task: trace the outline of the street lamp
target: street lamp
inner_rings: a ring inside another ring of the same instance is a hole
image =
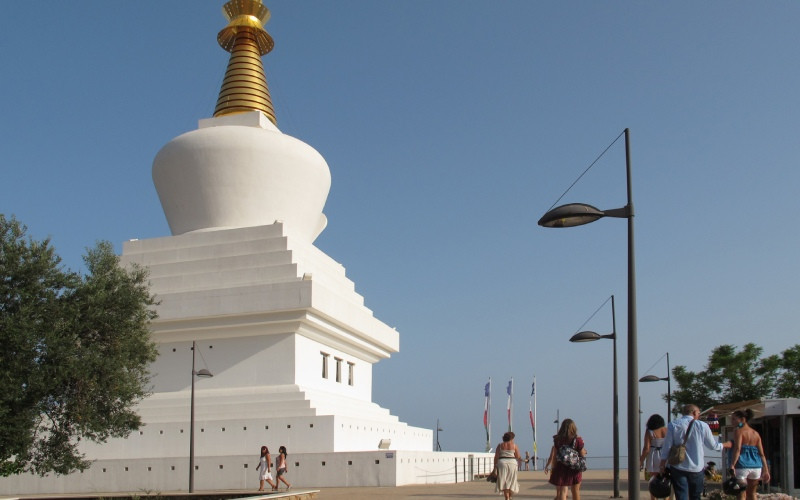
[[[593,222],[603,217],[626,218],[628,222],[628,317],[627,374],[628,460],[628,492],[630,500],[638,500],[640,495],[640,482],[634,478],[639,478],[638,461],[634,459],[639,455],[639,416],[637,407],[638,397],[638,356],[636,314],[635,267],[634,246],[634,208],[632,198],[630,140],[629,128],[624,130],[625,141],[627,194],[627,203],[625,207],[603,211],[586,204],[568,204],[557,207],[545,213],[537,223],[544,227],[572,227]]]
[[[196,342],[193,340],[192,347],[192,366],[191,389],[191,396],[190,429],[189,473],[189,493],[194,493],[194,434],[195,412],[195,378],[209,378],[214,376],[208,369],[204,368],[198,371],[195,370],[195,362]]]
[[[670,373],[669,354],[667,351],[666,355],[667,367],[667,377],[661,378],[655,375],[646,375],[639,379],[639,382],[649,382],[666,381],[668,386],[668,390],[667,399],[668,406],[667,421],[671,420],[671,384]]]
[[[612,312],[612,333],[607,335],[601,335],[592,331],[584,331],[577,333],[570,338],[570,342],[589,342],[601,339],[611,339],[613,342],[613,478],[614,494],[613,498],[620,498],[619,491],[619,425],[618,402],[617,352],[616,341],[616,323],[615,314],[614,295],[611,296]]]
[[[436,451],[442,451],[442,450],[439,439],[439,432],[444,430],[440,427],[439,420],[437,417],[436,434]]]

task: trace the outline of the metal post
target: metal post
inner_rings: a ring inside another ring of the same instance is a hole
[[[668,417],[667,421],[670,422],[672,414],[671,413],[671,377],[669,357],[669,353],[667,351],[666,355],[667,363],[667,371],[668,393]]]
[[[192,361],[191,384],[190,436],[189,467],[189,493],[193,493],[194,489],[194,433],[195,411],[195,358],[196,342],[193,340],[192,347]]]
[[[639,453],[639,428],[640,420],[637,406],[638,398],[638,354],[636,300],[634,236],[634,209],[632,193],[631,168],[630,133],[627,127],[624,132],[625,138],[627,186],[628,236],[628,363],[628,388],[627,392],[628,426],[628,488],[629,500],[640,500],[640,488],[638,462],[635,458]]]
[[[617,341],[616,328],[615,305],[614,295],[611,296],[612,306],[612,324],[613,332],[612,336],[613,344],[613,492],[613,498],[620,498],[619,489],[620,478],[619,469],[619,422],[618,399],[618,379],[617,356]]]

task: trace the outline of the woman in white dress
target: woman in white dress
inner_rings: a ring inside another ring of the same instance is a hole
[[[271,457],[267,446],[265,444],[261,449],[260,459],[257,468],[259,472],[260,486],[258,491],[264,491],[264,485],[266,481],[272,487],[273,491],[277,489],[277,485],[273,480],[271,473]]]
[[[659,414],[653,414],[648,419],[646,425],[646,430],[642,452],[640,458],[640,468],[646,472],[646,479],[660,472],[660,455],[661,449],[664,444],[665,438],[667,431],[664,419]],[[652,494],[650,500],[656,500]]]
[[[503,492],[505,500],[510,500],[514,494],[519,492],[519,485],[517,479],[518,462],[520,459],[520,454],[517,446],[514,442],[515,433],[508,431],[503,436],[503,442],[497,447],[494,459],[494,468],[497,473],[496,492]]]

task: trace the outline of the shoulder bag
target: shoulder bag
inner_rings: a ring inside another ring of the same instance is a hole
[[[579,451],[575,448],[576,438],[572,444],[563,444],[557,449],[556,458],[558,462],[570,469],[581,472],[586,470],[586,462],[584,457],[580,455]]]
[[[670,448],[667,460],[668,464],[673,465],[677,465],[681,463],[685,460],[686,456],[686,444],[688,437],[690,431],[696,419],[692,419],[692,420],[688,426],[683,441],[680,445],[672,445]]]

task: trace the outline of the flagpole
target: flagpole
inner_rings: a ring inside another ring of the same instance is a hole
[[[508,399],[507,411],[508,415],[508,432],[512,432],[513,428],[512,427],[512,420],[513,398],[513,376],[509,382],[507,389]]]
[[[537,421],[536,408],[536,395],[535,390],[536,378],[534,375],[533,380],[532,390],[533,400],[533,420],[534,424],[533,429],[533,452],[534,466],[534,470],[538,470],[537,467],[538,448],[537,443],[537,436],[535,422]]]
[[[490,393],[488,401],[488,433],[489,437],[487,437],[487,445],[488,449],[487,452],[491,450],[491,437],[490,439],[491,433],[491,403],[492,385],[491,376],[489,379]]]

